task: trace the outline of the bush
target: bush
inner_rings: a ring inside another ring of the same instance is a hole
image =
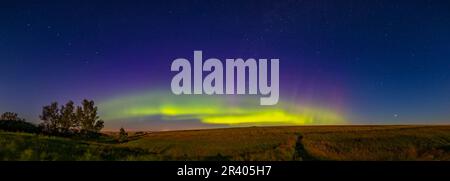
[[[128,139],[128,133],[123,129],[125,128],[121,128],[119,134],[119,142],[120,142],[122,143],[127,141]]]

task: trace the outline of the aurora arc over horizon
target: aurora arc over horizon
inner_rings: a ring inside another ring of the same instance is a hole
[[[197,119],[205,124],[216,124],[232,126],[277,125],[319,125],[342,124],[348,123],[342,114],[331,110],[315,107],[303,105],[298,105],[282,101],[275,106],[260,106],[257,98],[248,96],[243,97],[239,96],[212,96],[200,95],[192,96],[174,95],[160,91],[154,92],[139,93],[115,98],[101,102],[98,106],[102,108],[100,114],[105,120],[113,121],[134,118],[153,116],[161,116],[163,121],[190,119]]]

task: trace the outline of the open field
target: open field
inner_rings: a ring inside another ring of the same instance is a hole
[[[77,140],[65,138],[41,136],[33,134],[0,132],[0,160],[450,160],[450,126],[296,126],[298,127],[256,127],[164,132],[147,133],[130,136],[128,142],[122,143],[111,141],[113,137],[95,141]]]

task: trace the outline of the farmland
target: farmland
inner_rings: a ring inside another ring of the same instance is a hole
[[[130,134],[128,141],[121,143],[114,141],[117,134],[111,133],[105,134],[101,140],[88,140],[46,136],[24,133],[0,132],[0,160],[137,160],[243,160],[256,161],[275,160],[280,161],[323,160],[450,160],[450,126],[423,126],[419,125],[409,126],[297,126],[275,127],[253,127],[159,132],[146,132],[142,134]]]

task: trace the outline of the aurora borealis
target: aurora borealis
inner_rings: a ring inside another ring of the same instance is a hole
[[[103,113],[103,118],[111,121],[131,118],[135,118],[157,116],[161,116],[160,120],[167,121],[196,119],[205,124],[215,124],[227,126],[269,125],[306,125],[311,124],[315,125],[320,124],[344,124],[345,120],[340,114],[329,110],[286,103],[283,102],[276,106],[259,106],[258,101],[247,97],[236,97],[232,100],[227,96],[217,97],[219,96],[183,96],[171,95],[170,93],[145,91],[147,93],[121,97],[109,101],[100,103]]]
[[[209,1],[197,0],[179,1],[56,1],[28,2],[17,1],[3,2],[0,8],[0,112],[13,111],[32,122],[39,122],[38,116],[43,106],[55,101],[62,103],[72,100],[78,102],[85,98],[94,100],[99,107],[100,117],[105,121],[105,129],[116,130],[122,126],[128,129],[140,130],[144,129],[157,130],[188,129],[243,126],[355,124],[446,124],[450,123],[450,3],[445,1],[439,3],[432,1],[346,1],[346,3],[322,0],[310,1],[258,1],[254,0],[234,1]],[[280,58],[280,100],[275,106],[259,106],[259,95],[175,95],[171,93],[170,84],[175,73],[169,70],[173,60],[182,57],[192,60],[194,50],[203,50],[204,57],[213,57],[222,60],[229,57],[254,58]]]

